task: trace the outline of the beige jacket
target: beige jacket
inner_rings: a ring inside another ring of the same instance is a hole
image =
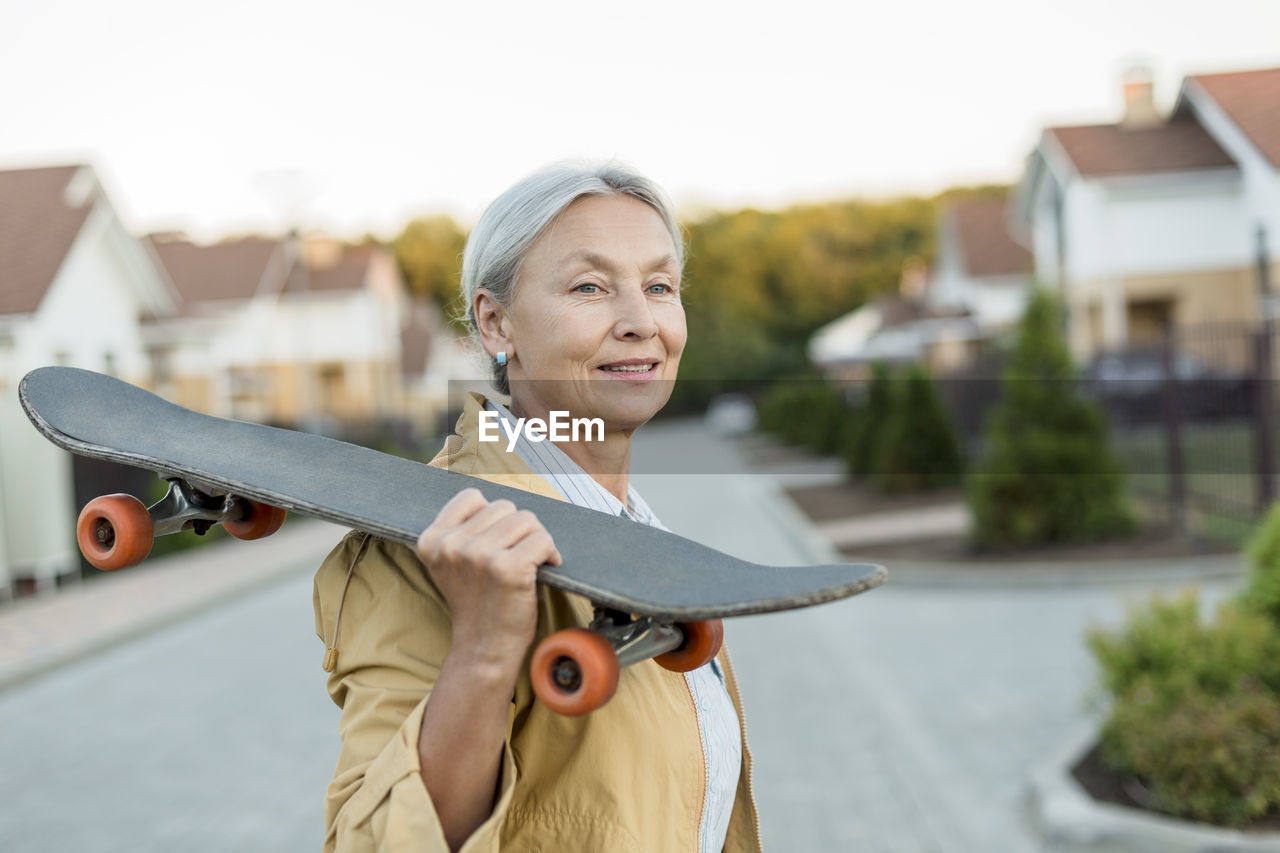
[[[423,710],[450,644],[450,615],[445,601],[411,548],[353,531],[337,546],[315,575],[316,634],[327,644],[328,692],[339,707],[342,745],[325,801],[326,851],[448,851],[445,839],[419,772],[417,744]],[[491,816],[464,845],[464,851],[696,851],[706,774],[694,703],[683,674],[668,672],[650,660],[623,669],[615,697],[602,708],[580,719],[557,716],[536,701],[524,666],[511,706],[499,797]],[[473,397],[434,465],[558,499],[560,495],[500,443],[479,443],[475,435],[482,398]],[[744,734],[743,766],[724,850],[734,853],[760,850],[758,819],[750,787],[751,768],[739,695],[726,652],[719,656]],[[593,608],[584,598],[539,585],[539,640],[554,630],[590,622]]]

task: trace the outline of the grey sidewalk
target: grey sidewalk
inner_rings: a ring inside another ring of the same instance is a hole
[[[296,518],[271,537],[251,543],[228,539],[199,549],[154,559],[113,577],[98,578],[37,597],[18,600],[0,607],[0,691],[57,667],[184,618],[292,573],[314,569],[345,531],[335,525],[307,518]]]

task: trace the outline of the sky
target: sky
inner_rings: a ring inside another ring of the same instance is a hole
[[[544,164],[563,159],[620,159],[662,183],[687,215],[714,207],[765,206],[844,197],[931,193],[958,184],[1015,181],[1045,125],[1113,122],[1120,116],[1120,75],[1138,63],[1153,70],[1158,106],[1169,108],[1186,74],[1280,66],[1280,0],[1074,0],[1070,3],[1033,0],[899,0],[892,2],[665,0],[625,4],[580,0],[525,2],[233,0],[196,4],[173,0],[0,0],[0,168],[80,162],[94,164],[125,223],[136,232],[183,230],[200,240],[296,225],[346,236],[392,236],[413,216],[443,211],[469,224],[503,188]]]

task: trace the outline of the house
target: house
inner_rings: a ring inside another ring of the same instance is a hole
[[[8,592],[13,578],[31,578],[39,588],[49,586],[58,575],[79,569],[74,537],[75,490],[72,457],[50,444],[29,425],[17,402],[17,384],[26,372],[44,364],[59,364],[92,369],[145,385],[151,378],[152,361],[145,323],[175,313],[179,296],[147,247],[132,237],[122,224],[93,168],[85,164],[0,171],[0,595]]]
[[[1106,349],[1154,345],[1170,327],[1206,323],[1254,323],[1263,315],[1259,287],[1259,256],[1274,259],[1280,224],[1280,69],[1186,77],[1172,113],[1162,117],[1155,108],[1150,76],[1138,70],[1125,77],[1125,112],[1119,123],[1046,128],[1030,157],[1011,209],[1011,228],[1033,254],[1035,278],[1059,290],[1067,308],[1070,341],[1074,354],[1083,361]]]
[[[959,198],[942,207],[938,222],[938,258],[928,271],[919,260],[905,264],[899,293],[877,299],[817,330],[808,342],[809,360],[830,376],[853,380],[864,377],[873,362],[925,363],[936,374],[950,373],[973,365],[983,341],[1008,331],[1021,316],[1030,286],[1031,254],[1011,237],[1006,222],[1007,200],[1002,194]]]
[[[1012,238],[1007,223],[1008,198],[1002,194],[961,198],[946,205],[938,220],[938,255],[932,269],[926,295],[927,302],[938,312],[961,312],[970,317],[985,338],[1004,332],[1016,325],[1024,310],[1031,285],[1032,257],[1028,250]]]
[[[246,238],[199,246],[178,235],[152,235],[148,240],[183,298],[182,315],[157,323],[150,333],[157,350],[164,353],[164,368],[156,381],[161,391],[182,405],[219,415],[331,432],[359,428],[404,414],[406,408],[401,367],[401,330],[410,319],[407,294],[395,260],[387,251],[377,246],[345,247],[328,237]]]
[[[899,292],[876,299],[816,330],[807,343],[807,357],[826,376],[837,381],[858,381],[868,378],[873,363],[918,363],[926,365],[936,373],[947,373],[971,362],[983,337],[981,329],[965,308],[952,305],[935,305],[927,298],[931,285],[923,262],[915,258],[905,263]]]

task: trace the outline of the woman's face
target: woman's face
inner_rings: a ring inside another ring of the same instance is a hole
[[[513,409],[527,417],[544,417],[552,410],[566,410],[574,417],[601,417],[609,430],[630,431],[647,421],[665,404],[670,395],[686,339],[685,315],[680,299],[680,268],[672,238],[658,213],[643,202],[624,195],[583,197],[572,204],[530,248],[518,273],[513,301],[508,307],[490,306],[490,324],[505,340],[484,339],[491,352],[508,349]]]

